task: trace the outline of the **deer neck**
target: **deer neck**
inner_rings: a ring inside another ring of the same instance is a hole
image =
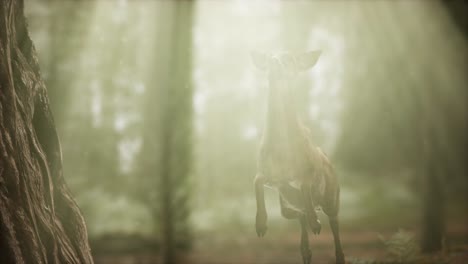
[[[291,93],[284,86],[290,84],[286,82],[277,83],[275,82],[270,82],[266,123],[265,136],[266,141],[271,144],[286,143],[286,144],[296,137],[300,127],[300,122],[296,108]]]

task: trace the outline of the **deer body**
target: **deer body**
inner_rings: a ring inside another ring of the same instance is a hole
[[[318,58],[319,52],[310,52],[301,57],[288,54],[278,57],[268,57],[263,54],[252,54],[256,66],[268,72],[269,88],[267,117],[258,157],[258,171],[255,180],[255,189],[257,204],[256,228],[258,236],[263,236],[267,229],[266,224],[267,216],[264,199],[263,188],[265,186],[278,190],[282,215],[287,219],[300,219],[302,232],[301,245],[301,253],[305,264],[310,263],[311,253],[309,247],[307,226],[316,234],[320,234],[321,226],[314,209],[320,206],[329,217],[335,240],[336,258],[337,263],[344,263],[339,236],[337,219],[339,203],[339,187],[337,178],[327,157],[318,147],[314,146],[310,132],[302,123],[294,106],[290,81],[296,73],[314,65]]]

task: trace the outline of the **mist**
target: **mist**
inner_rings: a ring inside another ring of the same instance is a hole
[[[347,263],[462,263],[468,259],[467,201],[468,195],[467,166],[467,113],[468,55],[466,14],[456,9],[467,6],[455,1],[451,4],[440,1],[219,1],[208,0],[186,1],[66,1],[26,0],[25,10],[62,148],[64,177],[83,214],[95,263],[301,263],[299,223],[282,217],[277,190],[265,188],[265,201],[268,218],[268,233],[260,239],[255,232],[256,202],[253,182],[258,170],[259,147],[268,128],[269,74],[254,65],[252,51],[278,56],[320,50],[320,56],[313,68],[297,73],[288,84],[292,99],[287,102],[310,132],[314,145],[321,148],[332,164],[340,185],[340,234]],[[326,215],[318,211],[322,229],[320,236],[309,233],[312,263],[335,263],[333,238]]]

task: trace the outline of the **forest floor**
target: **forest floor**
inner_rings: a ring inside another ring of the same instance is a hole
[[[302,263],[299,247],[300,239],[300,232],[276,232],[272,231],[262,238],[257,238],[254,232],[249,236],[238,234],[206,234],[197,238],[194,248],[190,252],[178,255],[177,263],[210,264],[285,264]],[[388,231],[376,232],[352,230],[343,230],[341,237],[347,263],[358,264],[366,264],[389,263],[391,257],[387,248],[379,237],[390,238],[395,232]],[[465,224],[451,227],[447,234],[444,253],[430,256],[417,256],[417,261],[411,263],[432,263],[457,264],[468,263],[468,231]],[[312,252],[312,263],[334,263],[334,248],[332,235],[328,228],[324,228],[320,235],[310,235],[310,241]],[[145,264],[160,263],[158,254],[100,254],[95,256],[95,264]]]

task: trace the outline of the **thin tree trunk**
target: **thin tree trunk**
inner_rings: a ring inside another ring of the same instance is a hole
[[[445,225],[445,197],[440,172],[437,167],[437,161],[428,163],[425,178],[425,187],[423,191],[423,213],[421,246],[422,252],[429,253],[439,251],[443,248],[443,240]]]
[[[156,40],[153,61],[154,67],[151,71],[148,83],[147,102],[145,107],[144,122],[143,148],[140,155],[142,183],[156,183],[157,195],[152,199],[148,195],[147,200],[152,206],[156,224],[160,227],[161,234],[163,263],[170,264],[178,262],[176,248],[188,248],[191,243],[188,219],[190,211],[189,200],[189,177],[191,161],[192,119],[192,84],[191,80],[192,50],[192,29],[194,1],[156,1],[156,5],[158,12],[156,16]],[[149,182],[148,178],[157,179]]]
[[[24,4],[22,0],[3,0],[0,5],[0,178],[0,263],[92,263],[84,220],[65,183],[62,172],[61,150],[49,104],[47,93],[41,77],[34,47],[28,33],[23,10]]]
[[[176,245],[189,243],[188,230],[188,190],[187,186],[191,154],[191,119],[192,105],[191,100],[192,96],[191,79],[191,49],[192,39],[191,34],[193,5],[192,1],[175,2],[169,8],[172,15],[170,24],[169,41],[167,48],[168,60],[162,65],[167,65],[166,71],[171,73],[162,78],[162,99],[161,148],[160,174],[161,178],[160,186],[162,205],[162,231],[164,245],[163,258],[164,263],[169,264],[176,263]]]
[[[437,128],[444,125],[442,120],[435,118],[431,111],[431,107],[438,106],[439,111],[443,111],[441,102],[437,97],[437,91],[440,89],[435,80],[428,76],[427,82],[431,84],[427,86],[425,90],[419,91],[417,107],[419,111],[419,126],[416,130],[421,137],[420,150],[420,161],[422,176],[422,215],[421,230],[422,234],[421,241],[421,250],[425,253],[430,253],[442,250],[445,227],[445,178],[450,177],[450,171],[447,169],[451,164],[445,155],[449,155],[445,149],[442,141],[443,135],[441,135]],[[427,69],[429,76],[431,72]]]

